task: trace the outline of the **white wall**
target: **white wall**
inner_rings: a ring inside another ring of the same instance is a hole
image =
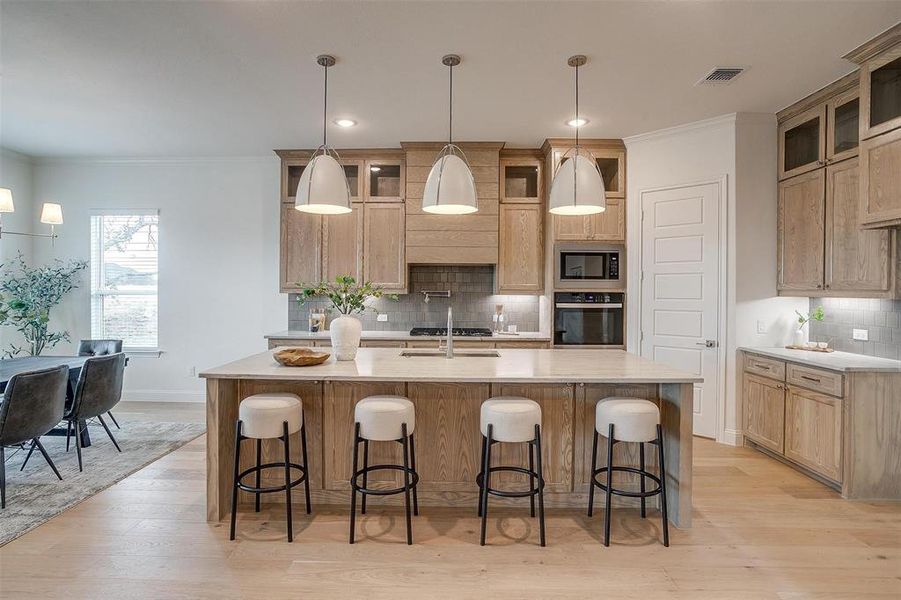
[[[58,228],[60,236],[54,248],[36,242],[34,249],[36,259],[89,257],[91,209],[154,208],[160,210],[159,345],[163,352],[159,358],[132,358],[126,371],[125,399],[174,401],[203,399],[203,383],[191,373],[266,349],[262,334],[284,328],[287,296],[278,293],[279,163],[275,156],[256,158],[129,160],[40,160],[34,165],[35,196],[63,204],[65,224]],[[54,355],[73,352],[78,339],[91,337],[88,277],[83,285],[53,314],[53,326],[69,330],[74,343],[54,348]]]
[[[726,286],[727,324],[719,340],[725,354],[725,377],[723,409],[719,414],[718,440],[730,443],[740,443],[736,385],[736,348],[740,345],[772,346],[781,344],[788,336],[793,308],[805,305],[804,299],[777,299],[775,290],[776,206],[776,124],[774,115],[731,114],[678,127],[627,138],[627,215],[627,245],[634,260],[627,260],[628,277],[627,288],[632,308],[628,314],[628,349],[639,352],[640,316],[638,305],[641,267],[636,250],[640,245],[640,198],[643,190],[675,185],[726,180],[727,274],[722,284]],[[767,327],[766,334],[757,334],[756,323],[759,318]]]
[[[15,212],[1,215],[3,231],[32,232],[35,219],[34,210],[33,181],[33,166],[31,158],[5,149],[0,149],[0,187],[12,190],[15,208]],[[33,237],[13,235],[3,235],[0,239],[0,263],[4,263],[21,253],[27,263],[32,261]],[[5,349],[12,343],[21,344],[22,336],[9,327],[0,327],[0,350]]]

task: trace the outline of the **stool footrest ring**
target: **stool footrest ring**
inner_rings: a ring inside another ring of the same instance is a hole
[[[529,475],[530,479],[537,479],[538,484],[534,490],[516,491],[502,490],[495,488],[487,488],[488,494],[501,497],[510,497],[514,498],[536,496],[545,486],[545,481],[535,472],[523,467],[502,466],[488,468],[490,473],[503,472],[514,472]],[[483,489],[483,473],[481,472],[476,475],[476,482],[479,488]]]
[[[661,482],[659,477],[649,472],[634,467],[614,466],[612,472],[628,472],[644,476],[657,484],[656,488],[642,492],[636,492],[611,488],[610,493],[614,495],[637,498],[645,498],[657,495],[661,493]],[[602,490],[606,491],[607,487],[605,483],[601,483],[598,479],[598,475],[607,472],[608,467],[602,467],[593,471],[591,483]]]
[[[286,487],[284,484],[279,486],[258,488],[242,483],[242,479],[247,476],[264,470],[268,468],[275,468],[284,469],[284,463],[267,463],[259,466],[254,466],[243,471],[238,475],[236,483],[237,487],[244,491],[252,493],[270,493],[274,492],[285,491]],[[294,487],[302,483],[307,480],[307,470],[304,466],[294,463],[289,463],[290,468],[301,471],[301,476],[290,482],[290,487]]]
[[[396,488],[385,489],[363,488],[357,481],[358,478],[366,474],[381,470],[391,470],[403,472],[407,472],[411,477],[410,484],[410,489],[415,488],[419,481],[419,475],[411,468],[406,468],[401,465],[371,465],[353,473],[350,484],[354,490],[363,494],[384,496],[404,493],[406,488],[403,486]]]

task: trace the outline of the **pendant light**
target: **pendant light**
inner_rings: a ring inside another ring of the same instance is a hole
[[[321,55],[316,58],[318,64],[324,68],[323,133],[323,141],[301,174],[295,196],[295,209],[304,212],[318,214],[345,214],[351,212],[351,195],[344,168],[337,162],[340,158],[337,152],[327,144],[327,126],[328,68],[335,64],[335,57],[328,55]]]
[[[549,212],[558,215],[587,215],[605,212],[606,206],[604,183],[596,161],[590,153],[579,145],[579,128],[575,127],[575,144],[561,156],[561,162],[553,181],[549,198]],[[575,117],[572,122],[579,122],[579,67],[587,63],[587,58],[583,55],[575,55],[568,59],[567,64],[575,69]]]
[[[442,63],[449,68],[449,121],[448,142],[440,152],[428,176],[423,195],[422,211],[435,214],[470,214],[478,211],[477,199],[474,178],[465,156],[461,149],[453,143],[453,67],[459,65],[462,59],[457,55],[447,55],[442,58]]]

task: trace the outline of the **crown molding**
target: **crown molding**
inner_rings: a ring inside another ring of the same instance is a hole
[[[626,137],[623,140],[627,146],[633,143],[668,137],[679,134],[697,130],[701,130],[729,124],[734,124],[737,119],[737,112],[716,117],[693,122],[649,132]]]
[[[5,158],[33,164],[36,159],[32,156],[15,151],[4,147],[0,147],[0,156]]]
[[[167,157],[101,157],[34,157],[33,162],[39,165],[155,165],[166,166],[224,164],[245,164],[249,163],[270,164],[279,164],[276,156],[267,155],[265,156],[231,156]]]

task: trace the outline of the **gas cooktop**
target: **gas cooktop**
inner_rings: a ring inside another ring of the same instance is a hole
[[[491,337],[492,333],[490,329],[486,328],[453,328],[453,336],[464,337]],[[415,327],[410,330],[410,336],[447,336],[447,328],[429,327]]]

